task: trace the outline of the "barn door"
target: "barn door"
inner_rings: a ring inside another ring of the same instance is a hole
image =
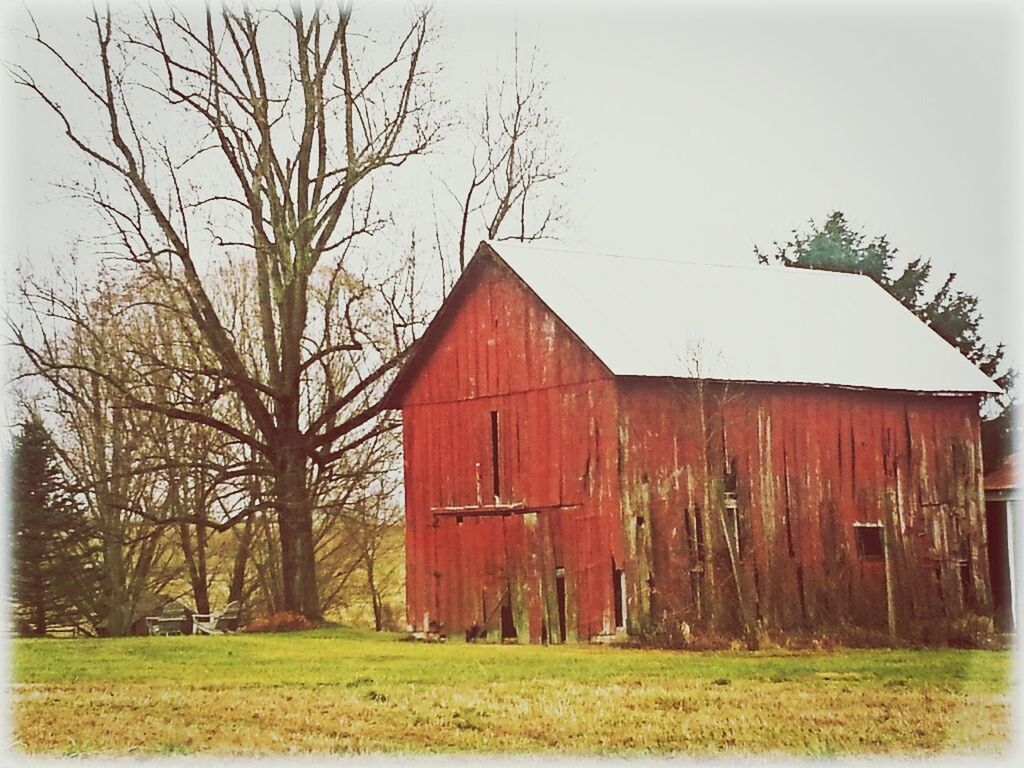
[[[556,643],[574,639],[575,633],[571,588],[567,583],[565,568],[555,558],[549,514],[535,512],[460,516],[446,514],[437,516],[438,609],[440,621],[448,634],[467,632],[478,638],[485,631],[488,639]]]
[[[448,634],[460,634],[472,629],[479,637],[484,631],[489,639],[501,639],[502,602],[509,591],[510,571],[508,565],[501,517],[441,515],[437,519],[437,560],[440,577],[438,581],[438,610],[442,624]],[[513,612],[515,608],[514,588],[511,595]]]

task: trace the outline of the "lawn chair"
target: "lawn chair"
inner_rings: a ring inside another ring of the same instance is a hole
[[[220,634],[233,632],[237,630],[240,618],[240,602],[232,600],[222,611],[205,614],[194,614],[192,618],[195,634]]]
[[[159,616],[145,617],[151,635],[179,635],[192,633],[192,612],[181,603],[175,601],[165,604]]]

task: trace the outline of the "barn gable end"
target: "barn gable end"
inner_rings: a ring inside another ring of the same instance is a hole
[[[464,400],[609,378],[612,373],[576,335],[488,246],[484,243],[449,295],[384,398],[388,407],[397,408],[410,404]]]
[[[462,277],[389,394],[389,404],[402,407],[406,498],[407,607],[411,627],[459,631],[475,625],[494,639],[512,627],[520,640],[557,642],[614,633],[611,574],[613,558],[623,559],[619,545],[619,493],[615,436],[618,428],[615,380],[599,359],[497,258],[483,248]]]

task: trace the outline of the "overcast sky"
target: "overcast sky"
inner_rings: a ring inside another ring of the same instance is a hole
[[[513,29],[519,29],[522,46],[537,45],[551,83],[551,104],[572,169],[567,192],[571,224],[562,232],[567,243],[606,252],[736,264],[753,264],[752,248],[787,236],[790,230],[839,208],[869,234],[886,234],[906,257],[929,256],[939,271],[957,271],[961,287],[980,296],[987,340],[1009,340],[1015,361],[1021,358],[1014,338],[1020,322],[1016,265],[1020,254],[1020,17],[1010,4],[963,3],[953,4],[675,4],[517,3],[474,5],[441,1],[442,28],[436,49],[447,66],[441,82],[453,97],[478,91],[511,49]],[[54,198],[47,186],[69,157],[59,127],[44,111],[5,85],[7,180],[7,257],[50,260],[75,229],[77,212]],[[81,27],[87,8],[70,2],[39,7],[39,18],[66,41]],[[377,1],[356,5],[356,12],[376,21],[399,21],[407,12],[404,5]],[[4,15],[4,56],[9,60],[26,25],[22,13]]]
[[[575,156],[577,174],[572,196],[573,236],[603,251],[659,254],[695,261],[749,263],[753,244],[768,245],[812,217],[820,220],[837,208],[870,234],[886,233],[907,257],[926,255],[942,271],[957,271],[962,287],[981,296],[988,337],[1007,339],[1020,323],[1015,265],[1020,257],[1020,16],[1006,5],[986,4],[761,4],[598,6],[571,4],[451,14],[452,68],[470,72],[514,23],[545,52],[565,139]]]

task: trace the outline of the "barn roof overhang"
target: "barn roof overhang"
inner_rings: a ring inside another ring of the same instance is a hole
[[[1019,487],[1018,472],[1022,457],[1020,453],[1013,453],[1005,458],[1000,466],[993,469],[984,476],[984,485],[986,497],[990,499],[995,499],[997,494],[1001,493],[1014,496]]]

